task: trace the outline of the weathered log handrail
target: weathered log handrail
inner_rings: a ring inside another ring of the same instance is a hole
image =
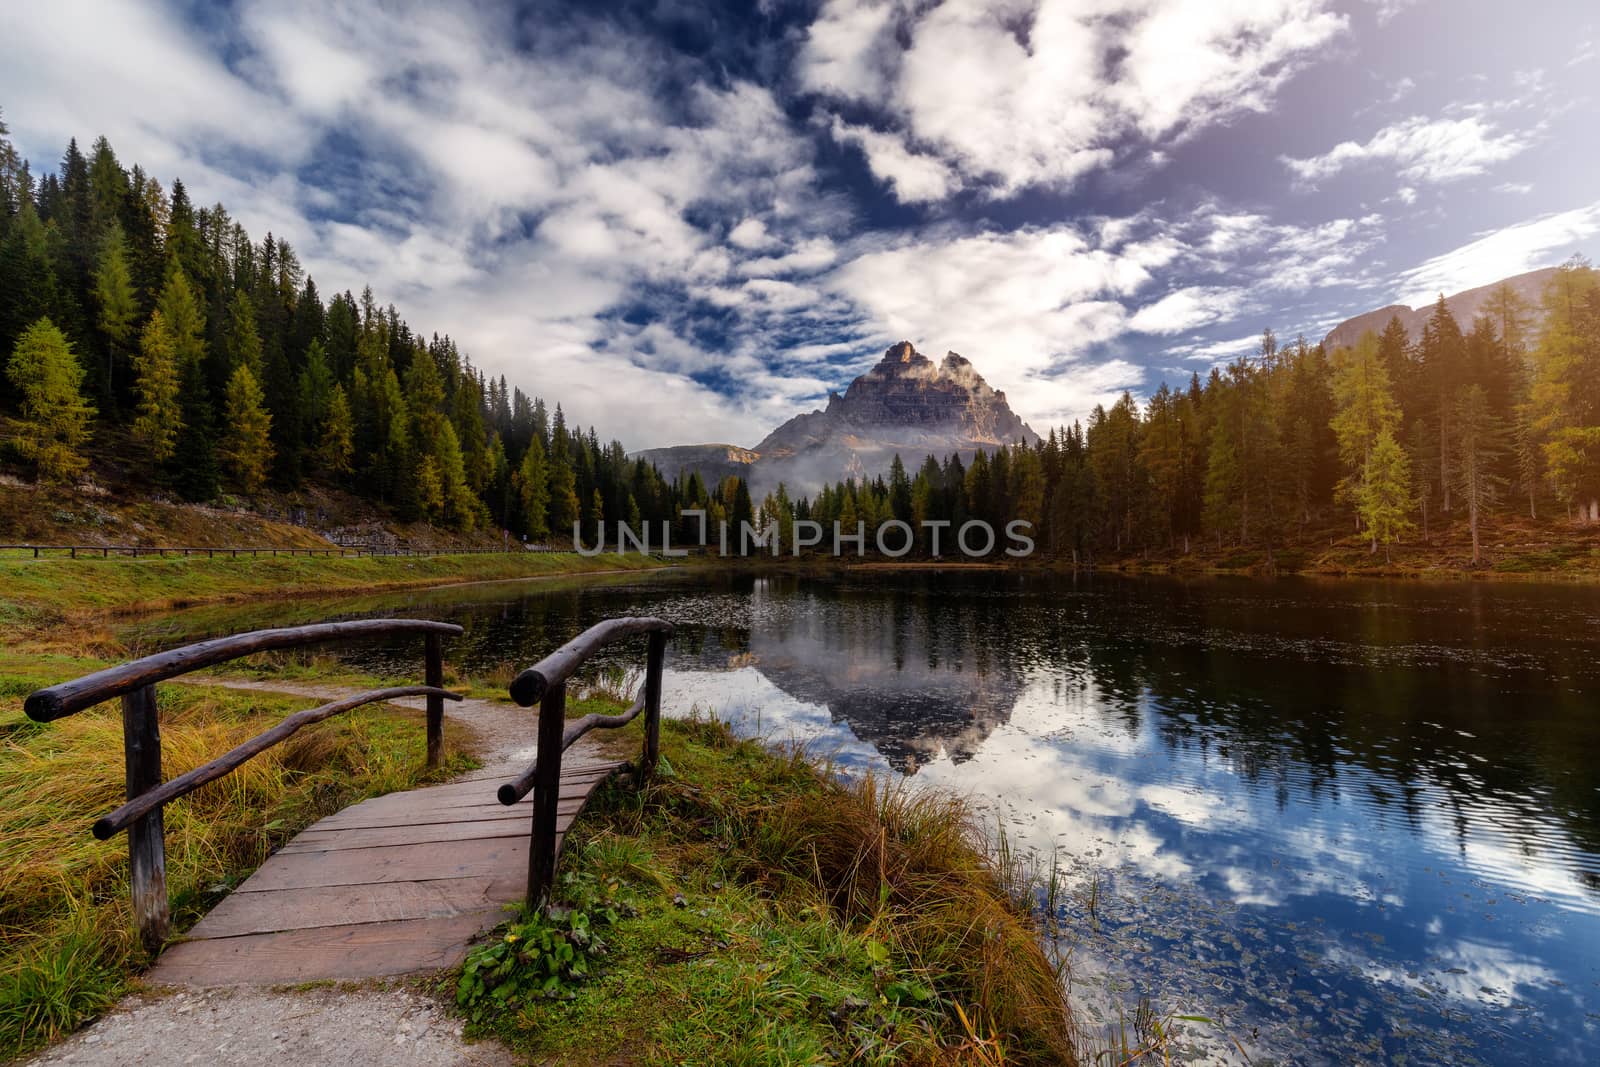
[[[609,716],[592,713],[564,726],[560,747],[563,752],[589,731],[596,728],[619,728],[631,722],[644,710],[645,702],[642,694],[626,712]],[[529,768],[510,781],[502,784],[497,791],[497,797],[502,804],[511,805],[523,799],[533,787],[537,770],[537,760]]]
[[[658,762],[662,679],[666,641],[675,629],[671,623],[656,617],[610,619],[595,625],[518,675],[509,689],[513,700],[524,707],[539,703],[536,759],[529,768],[499,787],[496,795],[502,804],[515,804],[531,790],[534,795],[526,904],[533,908],[548,897],[554,881],[557,839],[557,821],[562,757],[566,748],[592,729],[620,727],[645,714],[645,736],[638,773],[641,780],[652,775]],[[641,634],[649,635],[643,692],[626,712],[610,716],[591,713],[569,725],[565,720],[566,682],[596,652],[610,643]]]
[[[464,699],[460,694],[427,686],[402,686],[369,691],[289,715],[272,728],[232,749],[220,757],[149,790],[96,821],[92,832],[97,839],[106,840],[149,812],[191,792],[203,785],[225,775],[257,755],[282,742],[302,728],[364,705],[415,696],[427,696],[456,701]]]
[[[36,691],[25,698],[24,709],[29,718],[41,722],[52,721],[125,693],[209,666],[261,652],[300,647],[346,639],[415,633],[457,637],[465,631],[458,625],[426,620],[383,619],[339,622],[249,632],[208,640],[149,656]]]
[[[673,628],[671,623],[652,617],[626,617],[606,620],[591,627],[534,665],[521,672],[511,683],[510,692],[512,699],[522,706],[530,706],[541,699],[547,690],[566,681],[593,655],[604,646],[637,634],[650,633],[670,634]]]
[[[96,822],[93,833],[102,840],[125,828],[129,837],[130,885],[141,940],[152,955],[159,951],[170,930],[170,906],[166,886],[163,805],[228,772],[304,726],[365,704],[410,695],[426,696],[427,767],[437,767],[442,759],[444,700],[461,698],[443,689],[442,637],[462,634],[461,626],[427,620],[388,619],[339,622],[259,631],[208,640],[142,658],[34,692],[23,703],[29,718],[46,723],[120,696],[124,727],[126,804]],[[323,644],[329,641],[416,634],[425,638],[425,685],[370,691],[290,715],[268,731],[204,765],[163,784],[156,684],[199,669],[261,652]]]

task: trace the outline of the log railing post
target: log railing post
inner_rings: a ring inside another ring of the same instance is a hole
[[[158,952],[171,930],[165,867],[163,813],[158,807],[129,826],[130,879],[134,916],[144,948],[152,955]],[[131,800],[161,784],[161,761],[158,713],[154,686],[146,686],[123,695],[122,700],[125,745],[126,795]]]
[[[548,898],[553,887],[556,858],[556,842],[565,710],[566,687],[563,681],[547,690],[541,699],[537,735],[536,770],[533,791],[532,831],[529,849],[529,873],[526,901],[528,909],[536,908]]]
[[[659,757],[660,720],[664,657],[667,635],[659,630],[648,635],[647,660],[644,697],[645,709],[644,742],[641,760],[641,780],[648,780],[655,772]]]
[[[426,765],[428,769],[436,769],[442,764],[444,702],[441,696],[429,695],[426,699]],[[443,669],[440,637],[436,633],[425,634],[425,684],[436,689],[443,687]]]

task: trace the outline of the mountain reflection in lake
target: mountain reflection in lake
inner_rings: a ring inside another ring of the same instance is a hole
[[[1600,1062],[1600,655],[1600,589],[1528,585],[1133,580],[978,573],[860,574],[821,578],[688,574],[597,583],[488,585],[364,600],[176,613],[133,628],[151,643],[254,625],[392,612],[453,619],[469,629],[446,656],[466,671],[530,661],[603,616],[654,613],[678,621],[665,692],[671,712],[710,707],[749,733],[808,742],[849,768],[872,767],[974,795],[1048,866],[1054,856],[1072,887],[1061,906],[1077,1004],[1109,1020],[1147,995],[1158,1009],[1216,1017],[1257,1061],[1467,1063]],[[375,648],[353,654],[372,667],[416,671],[418,650]],[[1232,1048],[1202,1024],[1185,1024],[1194,1046],[1226,1059]]]

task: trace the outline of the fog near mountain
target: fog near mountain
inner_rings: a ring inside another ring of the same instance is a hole
[[[870,478],[887,472],[896,453],[909,468],[931,453],[941,458],[956,452],[968,461],[976,452],[1018,442],[1036,444],[1040,436],[1011,410],[1004,393],[990,387],[969,360],[951,351],[937,364],[905,340],[889,348],[879,363],[852,382],[843,395],[831,393],[826,407],[792,417],[750,450],[727,444],[686,445],[646,450],[635,454],[658,467],[665,478],[697,470],[709,486],[730,475],[746,476],[757,499],[783,483],[792,494],[810,494],[845,477]]]

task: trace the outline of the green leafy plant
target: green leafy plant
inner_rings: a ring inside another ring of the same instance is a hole
[[[616,898],[617,882],[600,883],[592,875],[568,874],[563,879],[563,906],[553,906],[531,913],[526,912],[496,931],[492,939],[472,951],[464,962],[456,993],[457,1003],[474,1022],[482,1022],[485,1016],[508,1005],[534,998],[569,999],[575,987],[597,974],[597,961],[607,955],[608,948],[595,930],[615,923],[630,908]]]

